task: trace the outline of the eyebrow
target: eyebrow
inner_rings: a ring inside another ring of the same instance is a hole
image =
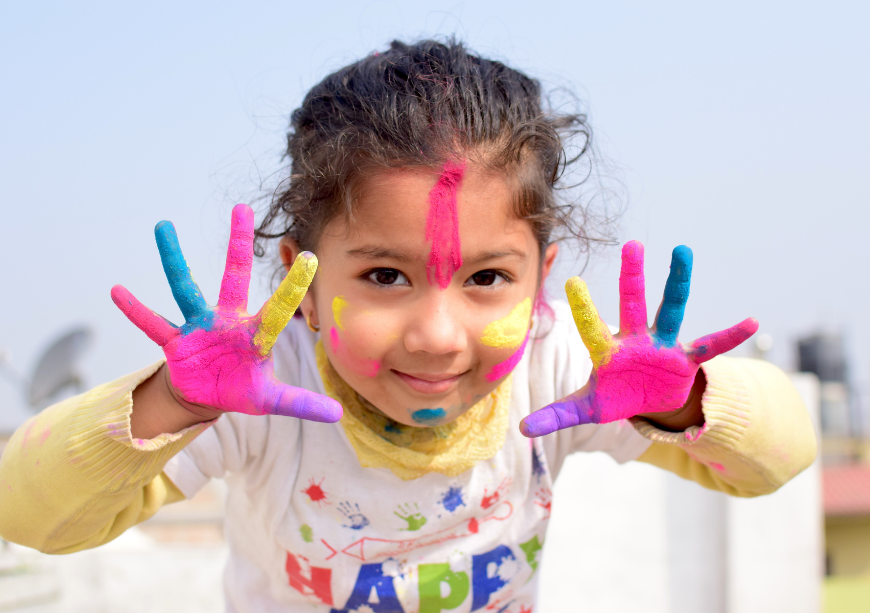
[[[346,251],[346,255],[353,258],[369,260],[388,259],[404,262],[409,262],[420,258],[407,253],[390,249],[385,247],[375,246],[366,246]],[[471,257],[464,259],[464,263],[475,265],[483,262],[502,258],[511,257],[522,260],[526,260],[529,256],[526,252],[516,249],[507,249],[509,250],[487,251],[481,252]]]
[[[509,257],[512,257],[521,260],[525,260],[529,257],[526,252],[516,249],[507,249],[509,250],[491,251],[485,251],[477,254],[472,257],[465,259],[464,263],[473,264],[478,264],[482,262]]]
[[[390,259],[405,262],[409,262],[416,259],[409,254],[383,247],[375,246],[366,246],[346,251],[346,255],[358,259]]]

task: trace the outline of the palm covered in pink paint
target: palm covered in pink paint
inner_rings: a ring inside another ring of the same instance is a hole
[[[173,392],[185,407],[201,415],[212,416],[212,412],[237,412],[257,415],[270,414],[292,416],[316,421],[335,422],[342,416],[341,406],[333,400],[313,392],[283,384],[274,378],[271,351],[278,333],[286,325],[307,290],[317,266],[316,258],[310,253],[301,253],[277,291],[256,315],[251,316],[246,312],[253,253],[253,211],[244,204],[234,207],[226,267],[217,306],[209,307],[193,279],[182,254],[174,228],[170,222],[160,222],[154,230],[164,269],[174,296],[185,318],[185,324],[177,327],[143,305],[120,284],[112,289],[112,300],[130,320],[163,349]]]
[[[756,319],[750,318],[729,329],[700,338],[688,345],[679,344],[677,338],[689,292],[692,263],[692,251],[682,245],[675,249],[662,303],[653,328],[648,329],[643,268],[643,245],[633,240],[623,247],[620,280],[620,331],[615,337],[600,318],[583,281],[576,277],[569,280],[566,289],[576,324],[593,362],[593,372],[587,385],[570,395],[527,416],[520,425],[525,436],[540,436],[565,428],[588,423],[604,423],[643,414],[670,412],[681,408],[686,404],[701,363],[732,349],[754,334],[758,326]]]

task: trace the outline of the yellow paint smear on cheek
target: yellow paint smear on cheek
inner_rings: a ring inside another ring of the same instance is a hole
[[[336,296],[333,300],[332,307],[334,320],[337,327],[341,330],[343,330],[342,316],[343,312],[348,305],[348,301],[342,296]]]
[[[507,347],[516,347],[522,344],[527,334],[531,315],[531,299],[527,297],[512,310],[510,314],[503,318],[495,321],[485,327],[481,341],[486,346],[502,348]]]

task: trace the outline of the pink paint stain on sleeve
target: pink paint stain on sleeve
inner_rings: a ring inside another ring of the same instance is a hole
[[[338,331],[335,326],[330,329],[330,340],[333,351],[339,360],[355,371],[365,376],[373,377],[378,374],[380,367],[380,362],[377,360],[359,358],[351,353],[348,347],[340,340]]]
[[[21,445],[22,449],[27,446],[32,432],[36,424],[36,420],[32,419],[27,428],[25,429]]]
[[[438,284],[441,289],[445,289],[451,282],[453,274],[462,266],[458,219],[457,196],[464,173],[465,163],[447,162],[444,167],[435,185],[429,195],[429,209],[426,226],[426,239],[431,245],[427,263],[427,277],[430,284]]]
[[[527,333],[522,345],[506,360],[495,365],[486,376],[488,381],[493,382],[498,380],[510,374],[522,358],[529,339],[529,333]]]

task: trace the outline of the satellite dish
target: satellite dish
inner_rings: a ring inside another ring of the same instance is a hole
[[[72,387],[77,391],[84,390],[84,384],[82,378],[77,369],[77,361],[87,348],[94,334],[88,327],[79,327],[65,334],[51,344],[43,353],[36,365],[28,387],[27,398],[30,407],[34,409],[40,409],[47,405],[49,400],[66,388]]]

